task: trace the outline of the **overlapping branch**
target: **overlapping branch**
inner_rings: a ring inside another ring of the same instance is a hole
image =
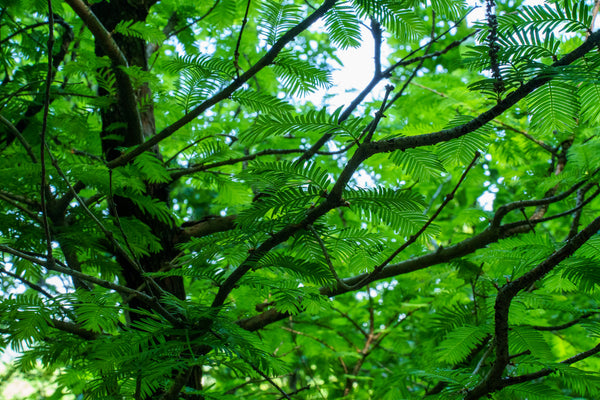
[[[501,223],[502,219],[506,214],[505,210],[519,209],[522,201],[505,204],[496,212],[501,214],[493,219],[491,224],[483,231],[454,245],[446,247],[440,246],[436,251],[386,266],[375,275],[371,273],[365,273],[343,279],[343,284],[332,288],[323,286],[320,290],[321,294],[332,297],[360,289],[367,283],[402,275],[443,263],[471,254],[476,251],[507,236],[517,227],[529,228],[530,224],[534,226],[545,221],[546,219],[516,222],[503,225]],[[258,315],[237,321],[242,328],[254,331],[287,317],[287,314],[279,312],[274,309],[269,309]],[[559,195],[537,200],[528,200],[527,206],[536,206],[544,204],[551,204],[565,199],[585,183],[583,180]],[[565,216],[571,214],[574,210],[568,210],[560,215]]]
[[[218,93],[202,103],[169,126],[165,127],[162,131],[155,135],[147,141],[108,163],[108,168],[115,168],[126,164],[140,154],[148,150],[173,134],[181,128],[191,122],[205,111],[220,102],[226,99],[235,91],[264,68],[271,64],[286,45],[296,38],[296,37],[319,19],[330,9],[335,5],[336,0],[326,0],[321,6],[306,18],[288,31],[278,40],[272,46],[263,57],[239,77]],[[81,0],[67,0],[70,2],[78,2]]]

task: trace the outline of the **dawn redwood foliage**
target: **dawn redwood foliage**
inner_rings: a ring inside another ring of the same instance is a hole
[[[0,294],[0,349],[13,357],[0,388],[9,390],[11,374],[23,373],[52,389],[52,399],[537,399],[600,398],[600,201],[600,32],[594,31],[599,1],[548,0],[544,5],[523,5],[521,0],[484,0],[474,6],[462,0],[206,0],[4,0],[0,6]],[[340,62],[340,51],[370,44],[370,77],[365,82],[364,60]],[[339,68],[362,79],[338,80]]]

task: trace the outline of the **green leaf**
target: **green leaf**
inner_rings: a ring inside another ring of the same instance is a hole
[[[447,334],[444,340],[439,344],[438,351],[438,357],[441,361],[445,361],[453,365],[459,363],[468,357],[471,351],[481,344],[485,338],[489,336],[489,329],[479,326],[463,326],[455,329]]]

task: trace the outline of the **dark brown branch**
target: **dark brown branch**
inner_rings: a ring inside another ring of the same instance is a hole
[[[32,289],[40,293],[46,297],[50,299],[54,299],[54,296],[53,296],[47,291],[39,285],[36,284],[32,282],[25,278],[11,272],[3,269],[0,269],[0,274],[4,274],[16,279],[22,283],[28,286]]]
[[[509,377],[502,380],[499,385],[499,389],[509,386],[530,381],[544,377],[550,375],[557,370],[554,368],[547,368],[531,373],[517,376],[513,377]],[[565,360],[561,361],[561,364],[569,365],[587,358],[599,353],[600,353],[600,343],[598,345],[586,351],[580,353]]]
[[[67,3],[83,21],[93,35],[96,41],[110,59],[114,67],[112,67],[117,83],[119,104],[126,119],[128,130],[133,137],[140,138],[140,142],[143,136],[141,119],[137,104],[133,83],[125,70],[128,66],[127,59],[117,44],[101,22],[86,4],[81,0],[66,0]]]
[[[82,338],[89,341],[98,338],[99,334],[95,332],[82,328],[75,324],[68,322],[57,320],[52,318],[49,325],[61,331],[73,334]]]
[[[251,3],[251,0],[248,0],[247,3],[244,16],[241,27],[240,26],[240,31],[238,35],[234,52],[234,61],[233,61],[237,79],[239,79],[239,69],[240,71],[239,62],[239,50],[241,43],[243,33],[246,25],[248,21],[248,16]]]
[[[541,331],[556,331],[566,329],[573,326],[577,324],[583,320],[588,318],[598,313],[599,312],[591,312],[584,314],[577,318],[573,320],[563,324],[554,326],[539,326],[534,325],[530,328]]]
[[[600,44],[600,30],[591,35],[583,44],[551,65],[548,70],[533,78],[509,94],[495,106],[464,124],[459,126],[432,133],[412,136],[395,138],[372,143],[368,150],[372,154],[380,153],[432,145],[454,139],[476,130],[503,113],[536,89],[551,81],[556,76],[560,67],[568,66],[586,54]]]
[[[352,287],[355,289],[371,282],[382,270],[385,266],[392,262],[394,258],[419,238],[434,221],[449,202],[453,200],[456,193],[461,184],[464,182],[468,173],[475,165],[480,156],[480,152],[476,152],[475,156],[463,173],[452,191],[446,195],[443,201],[434,213],[419,230],[414,234],[395,251],[384,261],[380,265],[376,266],[372,272],[365,277],[365,280]]]
[[[292,154],[305,152],[304,150],[296,149],[274,149],[272,150],[268,150],[260,151],[256,153],[241,157],[228,159],[229,160],[220,161],[209,164],[201,164],[184,169],[175,171],[170,173],[171,179],[174,181],[184,176],[190,175],[197,172],[200,172],[227,165],[231,165],[246,161],[250,161],[262,156],[269,155]]]
[[[498,208],[491,223],[492,226],[499,226],[503,218],[511,211],[528,207],[548,205],[562,200],[566,198],[583,186],[587,180],[582,180],[567,190],[560,194],[540,199],[516,201],[516,202],[509,203]]]
[[[518,133],[542,148],[546,151],[555,156],[558,150],[540,140],[537,139],[527,132],[521,129],[512,126],[504,122],[500,121],[493,121],[497,124],[506,130]],[[450,97],[446,94],[434,89],[415,82],[410,83],[415,86],[433,93],[443,98],[448,98]],[[474,112],[474,109],[468,105],[464,103],[461,104],[465,106]]]
[[[202,113],[216,104],[226,99],[235,91],[264,68],[271,64],[284,47],[315,22],[319,19],[330,9],[334,6],[336,0],[325,0],[322,6],[302,21],[285,33],[260,60],[229,85],[218,93],[205,101],[175,122],[142,144],[107,164],[111,168],[115,168],[126,164],[134,158],[156,145],[202,114]],[[66,0],[70,3],[81,1],[79,0]]]
[[[43,226],[43,221],[41,221],[36,212],[30,210],[26,207],[22,205],[18,202],[5,195],[0,191],[0,200],[2,200],[6,202],[14,207],[18,209],[27,215],[34,221],[42,226]]]
[[[46,242],[46,248],[49,262],[53,262],[52,237],[49,224],[48,210],[49,192],[47,186],[47,178],[45,158],[46,146],[46,138],[50,101],[50,89],[53,78],[53,67],[52,62],[53,46],[55,41],[54,36],[54,20],[51,0],[46,1],[48,5],[49,21],[48,19],[49,33],[47,44],[48,59],[47,72],[45,83],[42,124],[40,136],[41,137],[40,154],[41,175],[40,192],[40,200],[42,216],[42,220]]]
[[[104,280],[61,266],[58,262],[52,263],[46,261],[29,255],[25,253],[5,245],[0,244],[0,250],[43,267],[50,270],[74,277],[75,278],[95,284],[102,287],[127,295],[132,295],[139,299],[164,318],[175,325],[180,325],[179,319],[175,317],[162,307],[158,300],[146,294],[133,289]]]
[[[180,232],[176,239],[176,243],[180,243],[187,242],[190,238],[194,237],[198,238],[210,235],[214,233],[227,231],[235,228],[236,215],[232,216],[220,217],[211,217],[191,224],[187,223],[185,227],[182,227]]]
[[[0,122],[8,128],[9,132],[13,134],[19,141],[22,144],[33,163],[38,163],[37,158],[33,152],[32,148],[27,141],[15,126],[8,120],[4,116],[0,115]]]
[[[546,217],[537,219],[530,219],[526,221],[521,221],[507,224],[503,225],[504,230],[506,235],[510,235],[514,233],[519,233],[521,228],[525,225],[534,226],[541,223],[563,217],[574,213],[579,211],[588,204],[600,194],[600,189],[598,189],[584,201],[580,204],[573,208],[563,212]]]
[[[508,320],[509,308],[514,297],[522,290],[530,286],[549,272],[562,261],[569,257],[600,229],[600,218],[597,218],[559,249],[534,268],[515,280],[506,284],[499,290],[495,304],[495,350],[496,358],[492,367],[486,376],[480,383],[467,393],[464,400],[474,400],[493,392],[501,388],[502,375],[509,361],[508,344],[508,335],[509,327]]]

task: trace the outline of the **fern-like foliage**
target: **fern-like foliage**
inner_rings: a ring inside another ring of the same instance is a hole
[[[270,115],[282,113],[284,114],[292,112],[295,109],[290,104],[283,100],[263,92],[248,90],[239,90],[231,95],[231,99],[252,111],[258,111]]]
[[[338,121],[341,109],[339,109],[331,115],[324,109],[317,111],[310,111],[304,114],[296,115],[285,113],[275,113],[259,115],[251,128],[240,134],[240,140],[247,143],[254,143],[259,142],[269,136],[279,136],[292,135],[299,132],[324,134],[323,133],[346,135],[357,138],[360,134],[360,128],[363,120],[356,118],[351,118],[340,124]]]
[[[422,20],[414,11],[407,2],[399,2],[388,0],[378,0],[374,1],[368,0],[354,0],[353,2],[361,18],[374,18],[380,22],[383,26],[393,32],[401,41],[413,41],[426,31]],[[445,0],[438,2],[440,8],[449,11],[454,0]]]
[[[273,63],[273,69],[284,88],[288,90],[290,94],[296,94],[303,96],[313,92],[319,88],[325,88],[331,86],[331,77],[329,71],[316,67],[308,60],[304,60],[290,51],[281,51]]]
[[[446,171],[442,163],[436,154],[428,150],[420,148],[415,148],[402,151],[395,151],[390,157],[393,162],[404,170],[406,174],[412,177],[420,177],[417,179],[422,179],[426,180],[438,178]]]
[[[326,13],[325,18],[326,26],[332,42],[339,45],[343,49],[350,47],[357,47],[361,45],[361,40],[360,24],[353,7],[346,3],[338,3]]]
[[[281,4],[272,0],[267,0],[262,3],[260,10],[262,18],[262,23],[261,28],[262,34],[268,44],[273,45],[284,33],[301,21],[300,7],[294,4]]]
[[[322,191],[326,192],[331,183],[331,178],[326,170],[314,163],[298,164],[288,161],[282,162],[255,162],[240,176],[256,185],[257,189],[262,192],[273,192],[283,188],[304,186],[313,187]]]
[[[570,398],[556,392],[556,390],[542,383],[536,382],[528,382],[508,387],[504,389],[498,394],[499,398],[506,399],[520,399],[543,400],[566,400]]]
[[[523,326],[512,326],[509,335],[510,350],[514,353],[519,353],[525,351],[530,351],[532,356],[542,360],[548,361],[553,359],[553,355],[549,345],[544,338],[541,332],[531,328]]]
[[[455,140],[444,142],[437,147],[437,152],[443,164],[453,165],[458,164],[468,164],[473,158],[476,152],[484,150],[487,146],[492,129],[489,125],[486,125],[474,131]],[[461,125],[471,120],[473,118],[465,115],[456,115],[446,128],[450,128]]]
[[[574,2],[567,0],[555,2],[553,6],[549,4],[533,6],[525,6],[517,13],[508,13],[503,15],[498,18],[498,26],[501,32],[507,29],[513,29],[516,31],[538,31],[548,35],[551,31],[566,32],[586,32],[591,25],[591,21],[592,15],[590,7],[584,2]]]
[[[376,222],[387,224],[404,235],[409,235],[416,232],[427,221],[427,216],[421,213],[424,205],[422,197],[418,194],[411,191],[382,188],[376,188],[374,189],[362,189],[348,190],[344,191],[343,197],[347,202],[350,208],[360,214],[367,219]]]
[[[114,33],[119,33],[123,35],[133,37],[147,41],[151,43],[161,43],[165,40],[165,36],[163,32],[155,26],[151,26],[142,21],[120,21],[114,29]]]
[[[567,131],[576,126],[576,120],[579,109],[579,103],[577,97],[577,88],[568,83],[555,80],[535,90],[529,97],[529,102],[532,113],[532,122],[533,126],[542,131]]]
[[[196,56],[179,56],[171,60],[165,64],[165,68],[170,72],[180,73],[181,77],[175,92],[176,99],[186,112],[206,99],[218,89],[233,79],[235,72],[235,68],[231,62],[214,57],[200,55]]]
[[[321,286],[325,286],[331,284],[333,278],[327,266],[323,263],[317,263],[281,254],[269,254],[269,255],[256,264],[255,268],[262,268],[275,271],[279,275],[282,273],[290,274],[295,277],[301,282],[309,282]]]
[[[438,351],[439,360],[445,361],[453,365],[458,363],[464,360],[476,346],[480,344],[490,333],[489,327],[481,326],[461,326],[448,333],[443,341],[439,344]]]

